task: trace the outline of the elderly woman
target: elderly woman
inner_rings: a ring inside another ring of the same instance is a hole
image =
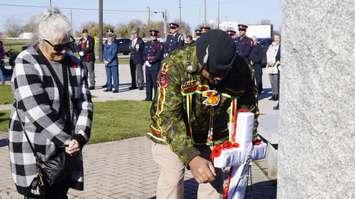
[[[107,42],[104,46],[103,51],[103,56],[106,70],[107,80],[107,87],[104,92],[108,92],[111,91],[114,93],[118,93],[119,91],[119,84],[118,63],[118,59],[117,55],[118,51],[118,46],[114,41],[114,34],[109,32],[107,36]]]
[[[266,53],[267,57],[267,68],[266,68],[269,75],[271,85],[272,89],[272,97],[269,99],[272,100],[277,101],[279,98],[279,77],[280,55],[280,35],[276,34],[273,36],[273,40],[272,44],[270,44]]]
[[[12,176],[17,188],[18,192],[26,198],[43,198],[60,199],[67,198],[67,193],[69,188],[83,189],[83,165],[81,151],[83,147],[89,140],[92,121],[93,107],[87,81],[87,72],[82,65],[70,52],[73,42],[71,35],[71,25],[66,17],[56,8],[43,13],[40,17],[38,28],[38,42],[20,53],[17,58],[12,80],[12,89],[15,101],[12,107],[9,134],[9,146]]]

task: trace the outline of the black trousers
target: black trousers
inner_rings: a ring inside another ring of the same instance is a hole
[[[130,66],[131,80],[132,80],[131,83],[131,87],[137,87],[136,82],[136,65],[132,62],[134,61],[130,59]]]
[[[50,187],[45,196],[36,196],[34,195],[24,196],[24,199],[68,199],[68,198],[67,194],[69,189],[70,183],[69,176],[66,177],[66,178],[61,181],[56,183],[52,186]]]
[[[157,91],[157,82],[156,84],[158,74],[159,72],[161,63],[159,62],[153,64],[149,67],[146,66],[146,85],[147,83],[146,92],[146,99],[152,100],[152,97],[155,95]],[[153,94],[153,89],[154,91],[154,95]]]
[[[261,64],[255,64],[255,76],[256,86],[258,90],[258,93],[261,93],[263,89],[262,80],[262,68]]]

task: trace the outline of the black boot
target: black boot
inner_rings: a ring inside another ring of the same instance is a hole
[[[269,100],[275,100],[275,95],[273,93],[272,97],[269,98]]]
[[[275,96],[275,100],[274,98],[275,101],[279,100],[279,95],[277,93]]]
[[[277,103],[277,105],[273,107],[273,110],[279,110],[279,103]]]

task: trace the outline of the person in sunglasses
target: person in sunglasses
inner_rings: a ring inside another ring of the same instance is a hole
[[[170,53],[176,49],[184,47],[184,43],[185,44],[183,35],[179,33],[179,24],[175,23],[170,23],[169,26],[169,33],[164,44],[164,57],[165,57]]]
[[[71,36],[72,29],[69,20],[56,7],[46,11],[39,17],[38,32],[38,41],[33,45],[28,47],[17,56],[11,82],[14,101],[11,111],[9,130],[9,149],[12,176],[18,192],[26,198],[36,198],[65,199],[69,188],[83,190],[83,162],[81,152],[85,144],[89,141],[93,114],[93,106],[87,80],[87,70],[71,52],[74,40]],[[50,177],[48,181],[43,175]],[[45,185],[45,189],[41,185],[43,181]],[[39,169],[46,167],[46,171]]]
[[[234,40],[236,35],[236,31],[232,30],[233,29],[229,29],[225,32]]]
[[[251,51],[253,44],[253,43],[252,39],[247,36],[246,33],[248,26],[244,24],[238,24],[238,28],[239,34],[237,38],[235,39],[236,47],[236,53],[247,60],[249,60],[249,55]]]
[[[160,171],[156,195],[160,199],[180,199],[184,197],[184,176],[185,168],[190,169],[193,176],[199,184],[198,193],[198,199],[221,198],[223,191],[223,175],[222,171],[214,168],[210,158],[211,150],[208,145],[208,130],[213,128],[213,142],[222,142],[229,139],[228,125],[230,119],[227,110],[232,106],[232,102],[236,102],[238,111],[243,108],[258,114],[257,95],[250,68],[243,58],[235,53],[235,44],[228,34],[221,30],[211,30],[203,34],[196,42],[196,45],[189,45],[164,59],[158,77],[158,92],[152,103],[150,132],[146,135],[153,141],[152,150],[153,159],[159,165]],[[204,92],[213,90],[219,95],[220,101],[214,108],[213,115],[205,104]],[[257,121],[255,119],[254,130],[256,136]],[[212,124],[210,123],[211,113],[213,118]]]

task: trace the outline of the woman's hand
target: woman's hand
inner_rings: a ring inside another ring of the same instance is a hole
[[[69,145],[65,148],[66,153],[70,155],[71,156],[75,156],[80,150],[80,146],[77,140],[73,139],[74,140],[70,140],[67,144]]]

